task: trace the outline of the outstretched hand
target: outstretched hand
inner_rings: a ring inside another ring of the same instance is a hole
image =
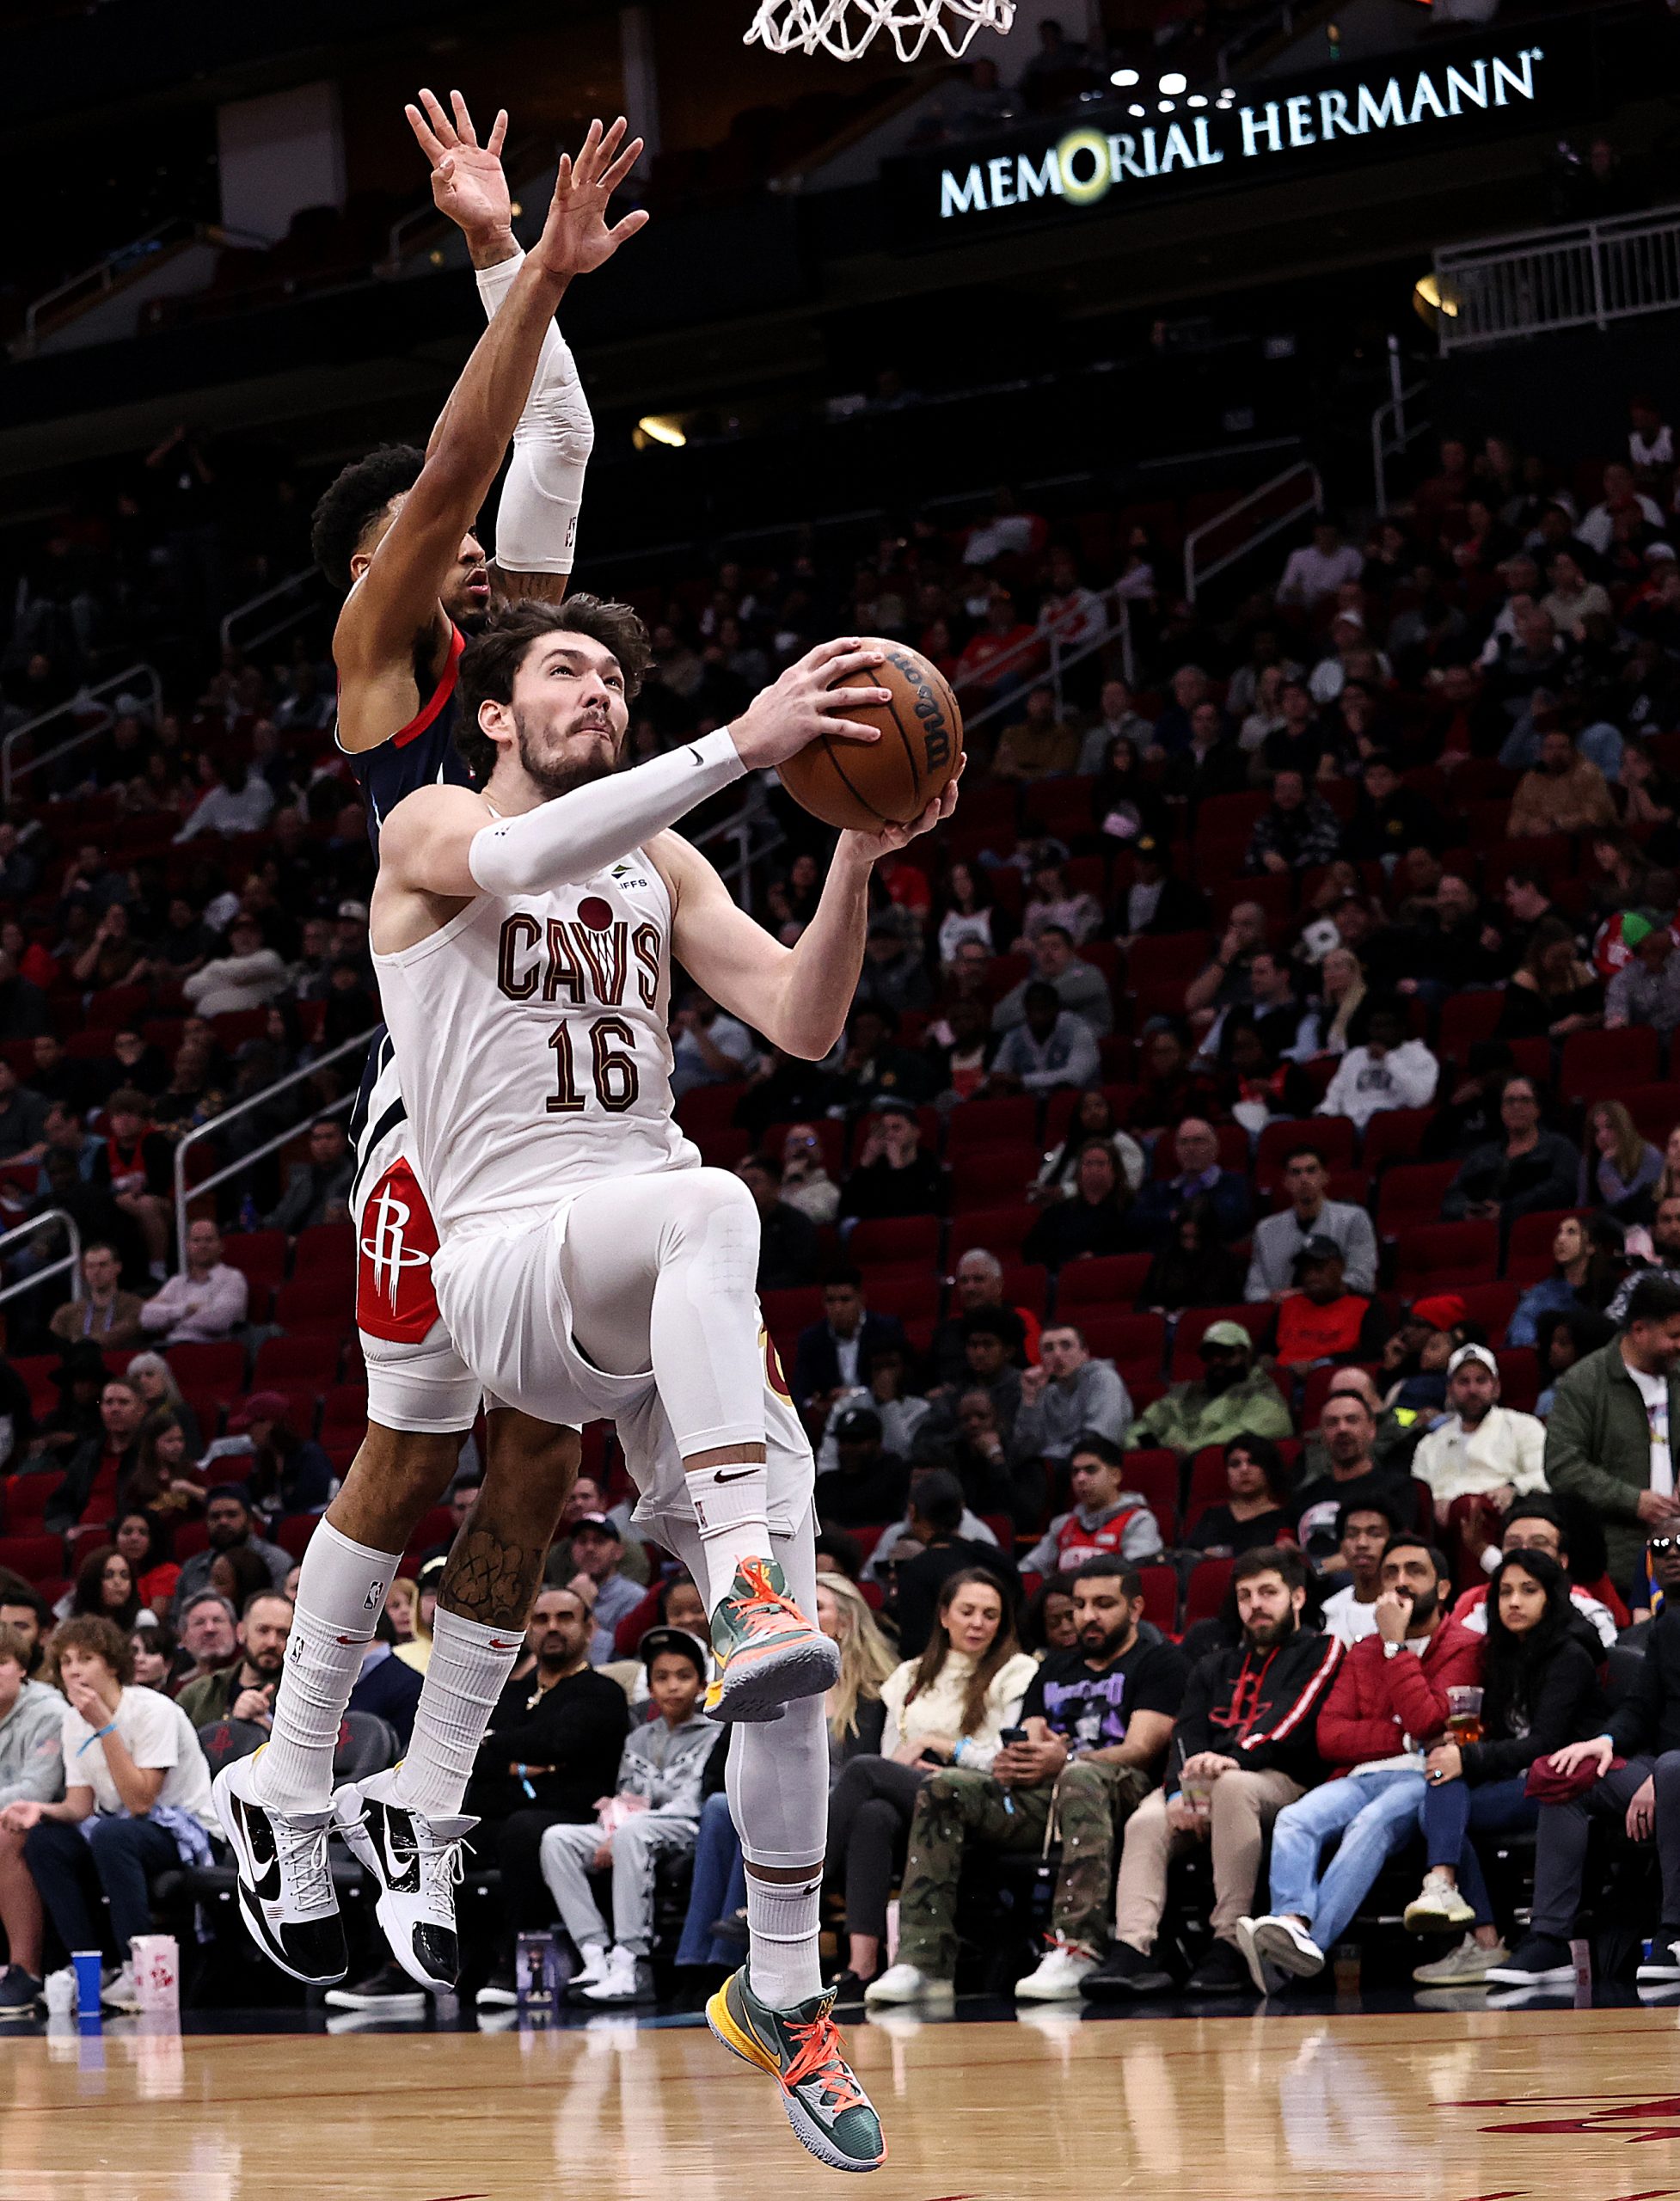
[[[641,137],[625,142],[628,124],[622,116],[604,132],[598,120],[592,121],[577,156],[561,156],[554,194],[541,239],[533,254],[554,276],[567,277],[592,271],[610,259],[624,242],[645,227],[650,217],[644,210],[634,210],[610,226],[605,217],[612,193],[628,177],[644,146]]]
[[[430,89],[420,89],[418,106],[410,102],[404,112],[416,139],[432,166],[431,181],[434,204],[471,239],[512,235],[511,194],[500,158],[508,124],[506,110],[499,110],[486,142],[481,146],[466,102],[459,90],[451,92],[452,119]]]
[[[946,783],[940,795],[928,805],[917,818],[904,825],[887,826],[878,832],[848,831],[842,834],[842,841],[851,843],[855,851],[873,861],[903,849],[916,838],[931,831],[952,816],[957,803],[960,781],[966,762],[966,757],[960,760],[955,776]]]

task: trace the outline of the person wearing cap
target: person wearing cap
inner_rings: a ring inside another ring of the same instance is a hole
[[[254,1511],[272,1521],[287,1515],[322,1512],[332,1497],[335,1481],[330,1459],[322,1445],[294,1431],[288,1420],[291,1403],[283,1392],[261,1390],[251,1393],[227,1423],[230,1437],[247,1436],[252,1449],[243,1487]]]
[[[185,1266],[141,1307],[140,1321],[145,1331],[155,1335],[162,1332],[163,1345],[224,1341],[248,1319],[249,1289],[246,1275],[223,1260],[224,1244],[220,1230],[212,1220],[199,1217],[187,1224]]]
[[[1294,1433],[1289,1407],[1267,1371],[1255,1364],[1254,1343],[1248,1331],[1235,1321],[1219,1321],[1205,1329],[1197,1349],[1204,1369],[1199,1377],[1175,1383],[1132,1422],[1124,1441],[1126,1450],[1163,1447],[1187,1456],[1209,1445],[1226,1444],[1241,1435],[1280,1440]]]
[[[650,1959],[653,1940],[655,1873],[660,1861],[691,1855],[697,1837],[705,1770],[720,1729],[698,1709],[708,1680],[706,1653],[684,1629],[656,1626],[642,1638],[641,1654],[657,1717],[631,1731],[622,1748],[614,1794],[597,1822],[586,1826],[555,1824],[543,1833],[538,1853],[542,1874],[582,1963],[570,1986],[573,1996],[596,2005],[652,2000]],[[612,1922],[610,1938],[589,1885],[588,1873],[610,1867],[612,1872]]]
[[[1676,954],[1674,933],[1669,918],[1655,910],[1644,910],[1625,914],[1622,924],[1622,940],[1634,953],[1611,978],[1605,994],[1604,1026],[1607,1030],[1646,1024],[1666,1038],[1680,1025],[1680,954]]]
[[[854,1406],[842,1411],[832,1429],[838,1465],[816,1478],[813,1502],[819,1521],[843,1528],[855,1528],[895,1521],[904,1512],[909,1487],[909,1468],[903,1457],[885,1450],[881,1418],[871,1407]]]
[[[1120,944],[1128,950],[1138,938],[1199,930],[1207,923],[1208,905],[1205,896],[1171,870],[1168,849],[1153,832],[1144,832],[1131,843],[1134,878],[1120,896],[1119,917]]]
[[[207,1586],[216,1558],[222,1553],[246,1547],[264,1563],[274,1588],[281,1587],[294,1562],[291,1554],[258,1535],[252,1508],[242,1484],[226,1482],[215,1486],[207,1493],[204,1520],[207,1540],[205,1548],[190,1555],[183,1563],[175,1597],[175,1613],[182,1616],[195,1594]]]
[[[943,1174],[937,1162],[923,1150],[917,1108],[907,1100],[883,1095],[871,1103],[855,1167],[842,1185],[840,1209],[841,1222],[904,1217],[937,1213],[945,1203]]]
[[[571,1524],[570,1536],[575,1573],[573,1585],[592,1603],[594,1623],[590,1651],[591,1664],[598,1665],[612,1658],[617,1625],[641,1602],[644,1589],[622,1573],[623,1549],[622,1531],[609,1514],[584,1515]]]
[[[1379,1301],[1346,1288],[1343,1250],[1330,1236],[1315,1235],[1309,1238],[1294,1258],[1292,1290],[1278,1301],[1260,1341],[1260,1349],[1285,1368],[1301,1370],[1325,1362],[1370,1362],[1378,1358],[1389,1333],[1389,1321]]]
[[[1499,1404],[1500,1378],[1495,1354],[1485,1345],[1469,1342],[1456,1348],[1447,1363],[1447,1418],[1422,1439],[1413,1457],[1413,1474],[1431,1487],[1438,1525],[1445,1530],[1456,1519],[1461,1530],[1470,1510],[1504,1516],[1516,1499],[1545,1490],[1545,1425],[1532,1415],[1506,1408]]]

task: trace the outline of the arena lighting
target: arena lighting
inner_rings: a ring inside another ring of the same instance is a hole
[[[1187,77],[1180,72],[1168,72],[1160,78],[1158,89],[1164,95],[1176,95],[1181,94],[1187,89]]]
[[[1434,328],[1439,317],[1456,318],[1459,312],[1459,302],[1450,293],[1443,295],[1437,275],[1432,272],[1423,276],[1413,287],[1413,302],[1414,310],[1427,327]]]
[[[1122,68],[1113,72],[1109,82],[1117,88],[1128,89],[1139,83],[1139,73],[1137,70]]]
[[[638,423],[639,431],[651,441],[671,448],[685,448],[686,436],[678,421],[671,417],[649,415],[642,417]]]

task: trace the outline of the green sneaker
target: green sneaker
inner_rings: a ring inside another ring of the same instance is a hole
[[[706,1713],[721,1720],[767,1721],[779,1718],[788,1701],[824,1694],[839,1677],[839,1652],[788,1595],[784,1572],[776,1560],[751,1559],[740,1564],[730,1591],[713,1614],[710,1633],[720,1670],[704,1700]]]
[[[793,2131],[810,2152],[832,2168],[857,2173],[872,2171],[884,2164],[887,2152],[878,2117],[843,2053],[841,2036],[832,2020],[833,1994],[827,1991],[786,2011],[774,2010],[751,1994],[745,1968],[733,1974],[707,2002],[708,2026],[721,2044],[740,2059],[778,2078]]]

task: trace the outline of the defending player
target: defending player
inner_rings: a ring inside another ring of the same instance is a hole
[[[842,641],[813,650],[727,728],[633,770],[616,771],[647,637],[628,609],[575,597],[559,607],[528,604],[496,615],[463,659],[461,739],[481,790],[421,789],[389,822],[372,911],[372,942],[386,1015],[408,1077],[416,1149],[443,1238],[433,1271],[450,1333],[490,1391],[550,1420],[614,1417],[643,1486],[636,1518],[689,1561],[711,1610],[723,1716],[750,1720],[729,1754],[730,1801],[747,1861],[751,1958],[708,2009],[714,2031],[739,2055],[778,2075],[795,2131],[826,2162],[860,2170],[882,2160],[878,2122],[843,2060],[821,1984],[816,1937],[828,1785],[820,1693],[835,1672],[834,1648],[815,1632],[812,1454],[788,1400],[769,1387],[757,1290],[757,1214],[738,1178],[702,1166],[672,1119],[666,1017],[673,956],[706,991],[788,1052],[819,1058],[840,1034],[861,969],[871,866],[951,811],[954,782],[911,829],[842,836],[812,921],[794,947],[782,947],[734,904],[712,866],[667,827],[700,801],[816,738],[876,739],[843,714],[886,694],[866,682],[881,654]]]
[[[379,1885],[378,1915],[400,1963],[424,1985],[452,1985],[458,1968],[453,1893],[465,1785],[487,1720],[518,1652],[528,1604],[579,1455],[577,1434],[489,1401],[485,1487],[451,1554],[438,1600],[432,1658],[408,1755],[395,1770],[333,1795],[332,1758],[343,1712],[392,1575],[415,1525],[448,1486],[481,1392],[439,1320],[429,1265],[437,1238],[412,1158],[393,1047],[378,1036],[358,1109],[359,1320],[370,1386],[368,1437],[308,1551],[271,1742],[218,1779],[217,1801],[239,1866],[241,1909],[261,1947],[292,1976],[319,1983],[342,1977],[347,1958],[325,1850],[335,1819]],[[640,150],[594,125],[575,164],[563,161],[543,240],[525,263],[512,239],[499,156],[505,115],[481,149],[458,94],[452,122],[428,93],[408,119],[434,164],[434,195],[466,232],[492,321],[442,414],[426,452],[382,450],[339,477],[316,511],[316,555],[349,593],[334,641],[340,682],[339,738],[365,788],[377,854],[383,820],[415,787],[467,776],[451,735],[463,635],[483,622],[492,586],[472,525],[512,433],[517,445],[498,519],[498,578],[506,593],[559,596],[566,586],[591,432],[586,405],[552,315],[571,276],[601,265],[646,218],[605,224],[606,202]]]

